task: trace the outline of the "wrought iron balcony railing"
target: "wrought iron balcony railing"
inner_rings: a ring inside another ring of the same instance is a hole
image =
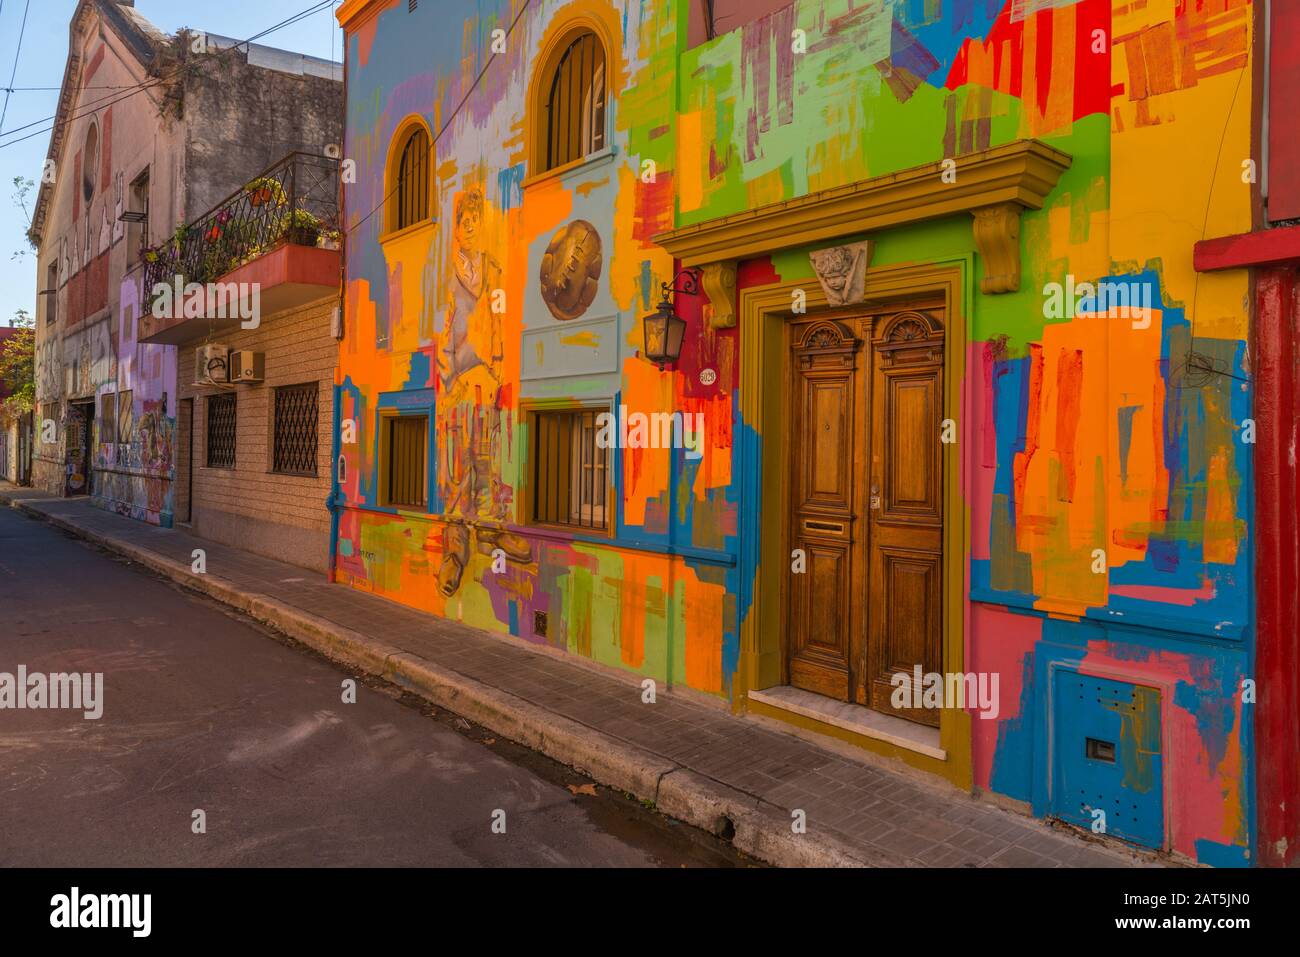
[[[336,248],[339,241],[338,182],[339,163],[336,159],[294,151],[193,222],[178,228],[171,238],[145,252],[145,290],[152,290],[159,284],[172,285],[179,276],[183,284],[212,282],[283,243]]]

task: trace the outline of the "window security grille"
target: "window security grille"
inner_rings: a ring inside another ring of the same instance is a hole
[[[318,407],[318,386],[315,382],[302,385],[275,388],[274,404],[273,472],[303,475],[316,475],[319,430]]]
[[[236,435],[236,398],[234,394],[209,395],[206,399],[207,413],[207,431],[206,464],[209,468],[233,469],[235,465]]]

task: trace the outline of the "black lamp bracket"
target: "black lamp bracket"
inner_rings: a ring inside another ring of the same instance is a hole
[[[671,283],[667,282],[661,282],[662,295],[665,302],[669,301],[670,294],[672,293],[696,296],[700,294],[700,271],[692,267],[686,267],[679,271]]]

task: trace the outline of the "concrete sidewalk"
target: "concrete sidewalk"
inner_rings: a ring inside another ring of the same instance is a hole
[[[1148,854],[1138,854],[983,803],[940,782],[930,783],[757,721],[661,688],[655,705],[642,704],[639,681],[411,609],[325,580],[318,574],[175,530],[161,529],[96,509],[85,499],[61,499],[0,482],[0,500],[232,606],[351,667],[389,679],[460,715],[655,805],[665,814],[716,833],[732,835],[736,848],[777,865],[960,866],[1148,866],[1165,862]],[[790,823],[795,808],[806,812],[807,833],[794,834]],[[190,571],[194,548],[205,550],[207,574]]]

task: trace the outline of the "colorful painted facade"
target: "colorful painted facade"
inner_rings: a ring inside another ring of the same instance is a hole
[[[345,188],[347,300],[337,384],[336,580],[454,620],[558,649],[840,737],[1032,811],[1088,826],[1105,809],[1111,834],[1206,864],[1245,865],[1255,861],[1254,560],[1249,281],[1243,271],[1197,274],[1191,259],[1198,240],[1250,230],[1256,12],[1248,0],[802,0],[760,16],[741,8],[699,37],[699,8],[686,0],[470,0],[433,4],[348,0],[338,12],[348,36],[346,158],[356,162],[357,182]],[[786,683],[789,577],[786,351],[778,316],[841,315],[815,252],[860,248],[869,259],[859,301],[925,294],[943,302],[942,405],[926,413],[956,429],[942,444],[942,672],[1000,674],[996,718],[951,708],[918,735],[875,735],[788,713],[761,692]],[[609,464],[613,506],[607,532],[536,522],[539,412],[625,408],[630,413],[678,413],[701,427],[674,447],[620,447]],[[581,160],[547,171],[544,108],[562,53],[584,33],[602,46],[608,92],[603,136],[586,142]],[[405,415],[426,423],[427,495],[421,506],[387,504],[388,423]],[[680,359],[666,371],[645,360],[642,321],[683,266],[698,268],[704,294],[675,296],[687,329]],[[392,217],[401,143],[418,126],[431,142],[432,215],[398,229]]]

